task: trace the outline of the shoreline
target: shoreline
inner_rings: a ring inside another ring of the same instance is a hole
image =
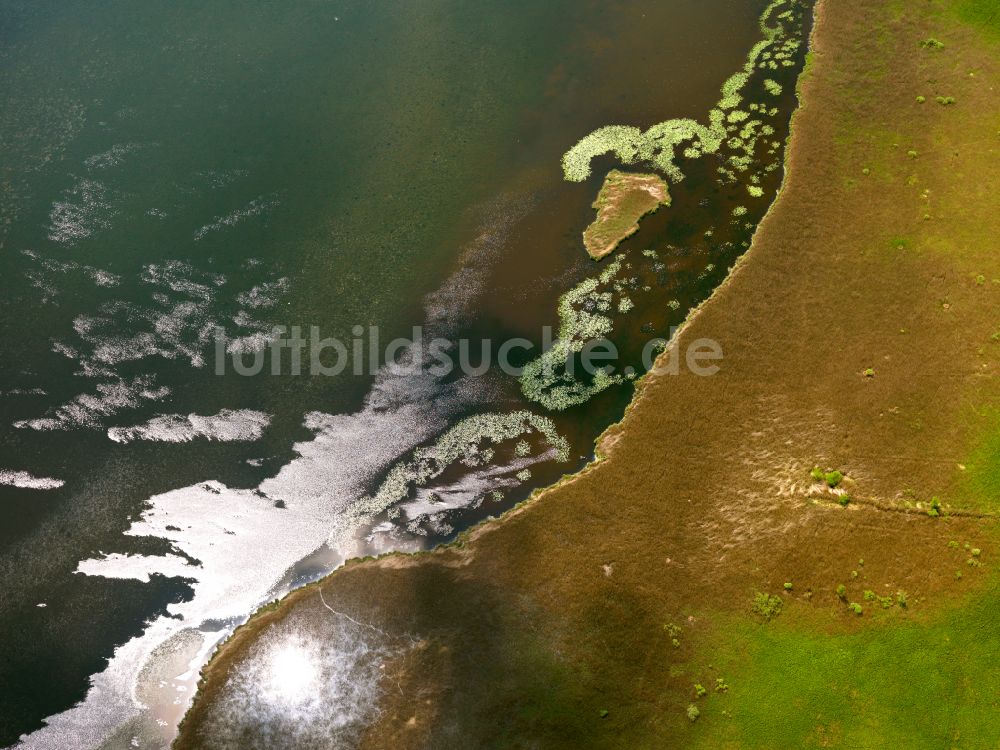
[[[667,362],[672,351],[681,345],[681,339],[705,307],[724,292],[757,244],[757,238],[785,192],[790,172],[789,165],[795,145],[795,121],[804,103],[799,87],[808,71],[808,62],[797,78],[797,103],[791,114],[790,129],[785,148],[781,179],[777,193],[755,229],[749,247],[737,257],[723,281],[702,301],[690,309],[663,351],[656,358],[653,368],[635,380],[633,395],[620,419],[603,430],[594,440],[594,458],[576,472],[565,475],[552,484],[535,489],[528,497],[496,516],[484,519],[459,533],[453,540],[430,549],[413,552],[391,551],[380,555],[351,558],[323,577],[291,591],[281,598],[262,606],[220,643],[207,663],[201,669],[194,701],[177,728],[177,735],[171,747],[183,750],[186,746],[181,740],[193,708],[204,695],[205,689],[214,690],[217,686],[208,684],[221,669],[221,680],[228,676],[228,662],[242,646],[272,625],[284,619],[296,603],[308,598],[331,580],[345,571],[358,566],[398,570],[417,566],[431,556],[438,562],[445,553],[455,553],[464,558],[475,555],[477,551],[466,547],[537,505],[545,496],[582,480],[610,457],[616,439],[625,428],[630,413],[638,405],[661,362]],[[807,44],[807,58],[814,48],[814,37],[822,8],[828,0],[814,0]],[[645,212],[643,216],[670,205],[669,190],[666,203]],[[594,260],[599,260],[614,251],[596,257],[589,253]],[[451,566],[460,567],[463,562],[449,562]]]
[[[846,469],[849,487],[896,500],[900,487],[896,469],[881,466],[871,448],[887,433],[893,446],[911,433],[893,423],[873,421],[881,409],[910,407],[913,375],[886,362],[922,355],[951,342],[949,330],[933,322],[922,347],[879,338],[861,341],[845,354],[813,353],[808,338],[797,345],[825,364],[827,376],[815,377],[818,366],[808,359],[791,373],[783,371],[800,354],[796,349],[756,361],[748,358],[754,339],[732,338],[743,346],[734,353],[739,383],[729,375],[720,384],[677,380],[673,395],[670,378],[642,377],[622,419],[595,440],[595,459],[583,469],[542,490],[498,518],[476,525],[448,545],[414,555],[396,554],[349,563],[315,584],[357,596],[362,585],[385,584],[405,592],[405,577],[385,573],[418,569],[436,581],[431,590],[444,601],[470,591],[469,581],[494,585],[501,591],[509,584],[544,603],[526,611],[515,597],[500,599],[516,612],[532,611],[539,638],[556,650],[572,643],[574,658],[598,665],[600,685],[611,675],[633,679],[633,673],[590,646],[591,633],[633,639],[663,663],[693,662],[716,634],[709,629],[712,618],[737,617],[746,612],[751,591],[777,587],[795,570],[796,589],[810,596],[785,593],[787,617],[804,623],[828,616],[825,626],[838,632],[857,633],[868,619],[846,617],[832,592],[842,567],[865,557],[862,575],[918,591],[910,607],[919,612],[924,601],[951,600],[951,562],[940,563],[936,549],[949,536],[977,541],[990,555],[996,546],[991,526],[958,515],[932,522],[925,513],[898,519],[872,508],[822,508],[808,502],[796,488],[806,486],[810,459]],[[884,259],[830,252],[810,236],[787,243],[790,221],[813,204],[810,190],[822,182],[827,197],[848,188],[824,179],[840,175],[829,163],[817,173],[804,171],[807,152],[823,148],[814,139],[823,108],[813,116],[809,98],[830,92],[830,70],[844,61],[822,59],[830,29],[824,0],[815,6],[809,45],[810,55],[818,54],[824,78],[817,82],[809,66],[802,74],[799,106],[794,111],[781,188],[755,232],[752,243],[709,297],[691,311],[669,345],[678,346],[707,315],[710,325],[747,302],[747,294],[792,266],[791,283],[801,280],[805,261],[794,256],[800,245],[813,250],[813,261],[826,257],[853,284],[881,282],[874,270],[894,267]],[[824,305],[812,302],[812,294],[829,306],[839,290],[825,276],[786,290],[796,298],[785,302],[787,316],[801,298],[817,305],[817,318],[790,319],[800,331],[825,331]],[[473,649],[479,628],[475,606],[441,615],[472,629],[450,636],[445,622],[435,637],[451,646]],[[652,699],[639,687],[617,700],[614,718],[603,725],[622,730],[645,715],[639,707]],[[678,738],[690,725],[678,704],[691,682],[672,682],[663,732]],[[647,629],[688,611],[679,652],[660,642]],[[889,290],[901,300],[912,299],[909,283],[918,288],[924,277],[939,272],[933,263],[909,258],[915,277]],[[665,540],[637,534],[653,513],[664,512],[658,497],[642,496],[657,486],[671,513],[667,526],[654,528]],[[854,368],[870,356],[872,341],[887,355],[871,388]],[[837,441],[830,426],[817,419],[814,409],[826,408],[853,430],[850,448]],[[669,474],[617,486],[634,468],[657,467],[663,456],[673,457]],[[955,452],[941,453],[940,441],[933,435],[915,439],[929,468]],[[949,488],[952,477],[938,478],[925,465],[914,472],[917,488]],[[670,433],[671,417],[691,414],[694,442]],[[449,684],[448,660],[442,656],[421,679]],[[618,580],[632,583],[638,602],[617,610]],[[544,543],[511,553],[520,559],[506,560],[498,553],[512,548],[505,536],[519,542],[537,537]],[[971,360],[966,354],[946,386],[958,394]],[[735,427],[719,419],[735,403],[745,410]],[[705,465],[734,466],[747,475],[715,476]],[[836,30],[841,35],[858,23],[845,9]],[[946,421],[951,414],[941,408],[925,417],[932,426]],[[747,316],[761,315],[776,299],[750,300],[757,303]],[[871,324],[862,311],[846,316],[849,326]],[[677,590],[650,589],[650,577],[670,581]],[[515,628],[512,640],[535,644],[532,633]],[[590,622],[590,599],[602,613],[600,626]],[[585,574],[599,564],[607,567],[596,582]],[[850,517],[865,512],[866,526],[860,530]],[[291,610],[296,594],[308,599],[303,588],[283,600]],[[925,373],[919,382],[927,388],[940,384]],[[589,548],[573,548],[572,539],[590,539]],[[786,479],[793,486],[786,498],[777,489]],[[403,623],[409,615],[398,612],[382,616]],[[548,570],[558,570],[569,580],[551,581]],[[790,449],[782,440],[786,434],[800,438]],[[722,327],[742,334],[745,328],[737,322]],[[911,53],[914,70],[925,62]],[[818,549],[799,549],[802,538]],[[624,679],[609,682],[625,692]],[[684,399],[695,398],[693,415]],[[850,412],[839,402],[852,398]],[[650,445],[648,438],[658,438],[664,445]],[[886,200],[899,200],[899,188]],[[682,446],[691,456],[670,450]],[[432,694],[446,701],[444,689]],[[401,596],[399,610],[410,607]],[[550,544],[559,539],[567,550]]]

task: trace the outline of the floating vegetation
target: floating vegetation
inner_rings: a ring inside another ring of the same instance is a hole
[[[795,34],[801,27],[802,9],[798,0],[774,0],[761,15],[760,26],[764,38],[753,47],[742,70],[730,77],[722,86],[720,100],[709,113],[707,125],[688,118],[671,119],[655,125],[644,131],[634,126],[614,125],[599,128],[582,139],[563,156],[562,163],[565,179],[579,183],[590,176],[592,159],[612,152],[621,163],[629,165],[641,163],[658,170],[674,182],[684,180],[684,174],[675,162],[679,155],[690,160],[719,152],[724,143],[752,154],[755,140],[750,132],[741,133],[738,144],[733,142],[734,127],[750,118],[750,111],[771,116],[778,115],[778,108],[766,108],[759,104],[752,110],[739,110],[746,97],[746,92],[756,70],[773,70],[794,65],[793,55],[802,44]],[[782,91],[780,84],[769,78],[761,84],[768,93],[778,96]],[[760,121],[752,121],[756,127]]]
[[[569,443],[558,433],[552,419],[524,410],[505,413],[489,413],[466,418],[442,434],[433,445],[416,449],[409,460],[398,463],[392,468],[374,495],[361,498],[358,505],[361,511],[375,515],[406,498],[415,490],[441,475],[448,468],[460,462],[471,467],[480,466],[493,460],[495,447],[502,443],[535,434],[540,436],[558,461],[567,461],[569,457]],[[514,447],[514,452],[519,455],[524,451],[524,445],[531,445],[521,438]]]
[[[670,183],[679,183],[685,176],[679,161],[712,156],[720,185],[741,184],[750,198],[763,198],[767,193],[765,179],[780,168],[782,143],[776,126],[787,124],[777,119],[782,110],[770,100],[785,93],[782,70],[796,65],[801,47],[805,4],[799,0],[773,0],[759,18],[763,38],[750,50],[743,67],[723,84],[720,99],[703,121],[684,118],[667,120],[645,129],[624,125],[611,125],[594,130],[565,153],[561,162],[566,180],[580,182],[590,177],[593,158],[611,153],[622,165],[642,165],[665,176]],[[653,249],[642,250],[641,257],[651,259],[655,284],[640,278],[618,257],[604,271],[578,284],[559,299],[559,333],[553,347],[526,365],[520,379],[523,395],[549,409],[562,410],[584,403],[599,392],[635,377],[635,368],[588,368],[588,372],[575,372],[585,348],[614,334],[618,314],[661,314],[641,302],[639,295],[657,287],[674,287],[675,283]],[[647,180],[655,175],[632,175],[613,168],[608,174],[594,204],[600,213],[585,235],[585,244],[593,257],[602,257],[636,229],[638,218],[661,203],[657,195],[642,196],[650,205],[615,218],[617,222],[609,236],[588,237],[600,223],[602,208],[614,202],[609,196],[621,186],[623,176]],[[753,230],[761,203],[755,204],[753,217],[747,205],[735,205],[727,231]],[[712,228],[703,233],[710,252],[727,252],[750,245],[748,240],[716,241]],[[668,304],[667,322],[682,308],[681,300],[672,299]],[[641,332],[653,335],[658,326],[643,321]],[[627,185],[634,194],[647,185]],[[662,188],[669,201],[667,185]]]
[[[622,267],[622,260],[616,257],[597,278],[586,279],[561,297],[559,304],[560,327],[558,337],[551,348],[525,366],[521,376],[521,388],[526,397],[551,409],[562,410],[585,401],[614,384],[622,382],[621,376],[608,374],[601,370],[594,373],[591,382],[587,383],[577,379],[574,372],[574,355],[580,353],[589,342],[606,337],[613,331],[614,323],[607,313],[611,310],[616,292],[614,284],[615,276]]]

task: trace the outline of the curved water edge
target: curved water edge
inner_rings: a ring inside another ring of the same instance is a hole
[[[220,676],[211,674],[211,665],[206,673],[213,682],[212,699],[207,708],[202,707],[198,731],[200,737],[211,736],[214,742],[225,744],[227,739],[236,736],[233,732],[244,731],[247,726],[232,718],[232,710],[240,700],[243,706],[254,695],[259,693],[259,688],[245,678],[248,673],[263,674],[261,658],[254,645],[248,652],[241,645],[237,663],[230,661],[231,652],[226,648],[228,677],[222,682]],[[585,332],[583,338],[597,338],[608,334],[613,328],[609,321],[602,320],[592,312],[580,309],[582,300],[591,299],[601,284],[607,285],[629,262],[625,256],[615,256],[597,275],[586,280],[562,297],[560,303],[561,331]],[[707,297],[687,311],[679,329],[675,331],[671,340],[664,345],[658,364],[664,366],[678,343],[678,333],[694,318],[707,302],[725,286],[745,256],[741,252],[733,260],[733,264]],[[541,488],[534,491],[530,497],[507,511],[498,519],[490,519],[459,535],[451,544],[461,547],[489,529],[495,524],[521,511],[532,500],[551,488]],[[619,422],[607,428],[597,439],[594,459],[579,473],[564,477],[556,486],[564,482],[573,482],[599,462],[612,448],[615,433],[621,429]],[[612,288],[612,292],[599,292],[596,304],[590,309],[605,313],[615,309],[622,313],[628,313],[631,308],[627,306],[615,306],[613,293],[622,293],[623,287]],[[255,643],[256,634],[267,633],[266,639],[271,635],[270,622],[253,621],[240,632],[240,644]],[[310,587],[295,596],[296,608],[282,602],[277,605],[279,610],[296,613],[308,607],[303,603],[311,591],[320,591],[319,587]],[[797,3],[784,3],[779,0],[769,6],[762,19],[766,19],[769,14],[779,12],[786,5],[796,8],[802,13],[800,20],[805,28],[805,8]],[[730,167],[739,172],[745,172],[750,165],[739,154],[732,154],[727,158],[728,164],[719,168],[727,171]],[[784,155],[779,147],[769,151],[777,158],[768,163],[768,174],[783,171]],[[387,565],[406,564],[404,559],[398,558],[399,552],[391,552],[375,561],[374,565]],[[627,408],[631,408],[641,396],[641,385],[645,377],[657,375],[655,370],[637,378],[637,386],[635,396]],[[553,349],[558,355],[550,363],[562,362],[572,350],[565,346],[559,349],[558,345]],[[767,49],[758,45],[751,54],[750,61],[759,64],[759,57]],[[738,221],[749,212],[745,210],[733,214],[732,224],[745,226],[745,221]],[[373,667],[369,677],[378,675],[378,670],[384,670],[388,657],[384,661]],[[797,73],[804,57],[804,52],[792,64],[784,67],[794,68]],[[296,631],[293,637],[315,636],[318,631]],[[553,401],[544,404],[550,409],[558,410],[572,404],[561,405]],[[303,716],[296,731],[303,731],[303,726],[309,729],[308,716]],[[247,716],[247,721],[256,728],[260,713]],[[732,100],[735,94],[730,85],[729,91],[723,90],[724,96]],[[322,727],[313,727],[318,732],[317,737],[329,736]],[[354,725],[354,732],[360,732],[364,725],[364,719]],[[370,634],[369,643],[380,643],[378,634]],[[773,95],[772,86],[762,81],[765,91]],[[596,392],[615,384],[598,381],[601,386]],[[767,206],[765,217],[775,206],[772,200]],[[532,377],[533,370],[529,364],[525,377]],[[779,181],[773,188],[775,196],[780,189],[780,174]],[[647,256],[655,261],[658,257],[654,252]],[[413,643],[419,643],[419,636],[412,636]],[[228,723],[220,723],[228,715]],[[775,35],[773,39],[781,39],[780,35]],[[749,82],[744,77],[743,85]],[[737,118],[737,122],[742,123],[743,119]],[[755,107],[749,111],[759,111]],[[367,714],[370,719],[375,714]]]
[[[588,461],[593,430],[612,420],[628,402],[627,389],[610,387],[641,376],[640,344],[654,333],[666,334],[720,278],[748,244],[755,216],[724,213],[696,231],[670,225],[670,216],[648,216],[637,235],[595,274],[580,273],[563,284],[558,316],[571,322],[562,347],[572,353],[596,336],[612,332],[637,367],[616,381],[546,381],[538,397],[525,405],[517,386],[494,374],[443,382],[426,373],[404,376],[378,371],[360,409],[339,415],[310,411],[302,425],[313,437],[296,443],[293,457],[264,482],[205,481],[154,495],[124,530],[130,540],[160,539],[167,548],[92,555],[77,564],[77,573],[96,579],[143,582],[183,580],[191,590],[185,601],[172,603],[137,636],[118,648],[105,671],[95,676],[85,702],[47,720],[48,726],[25,739],[25,746],[57,747],[71,737],[90,745],[136,743],[158,747],[169,737],[192,692],[200,665],[214,646],[258,605],[337,567],[346,558],[393,549],[424,549],[525,497],[533,485],[546,484]],[[109,428],[108,437],[121,443],[256,440],[275,410],[261,406],[248,414],[215,408],[167,415],[153,410],[146,419]],[[166,396],[149,381],[134,380],[100,400],[71,401],[23,427],[59,429],[80,417],[94,425],[138,400]],[[83,226],[85,233],[58,234],[59,242],[86,242],[117,216],[114,195],[84,187],[66,197],[66,210],[53,215],[51,227]],[[190,298],[171,320],[193,311],[193,333],[210,318],[218,279],[195,269],[160,265],[150,282],[179,286]],[[75,359],[85,370],[120,364],[142,333],[112,342],[100,316],[91,316],[76,333],[94,349]],[[283,196],[265,197],[206,217],[199,243],[266,215]],[[476,294],[449,295],[446,284],[422,303],[428,326],[453,325],[455,316],[442,310],[471,310]],[[258,325],[256,289],[282,293],[283,268],[278,268],[232,297],[246,312],[237,322]],[[687,217],[708,194],[707,168],[692,165],[675,207]],[[154,355],[194,361],[198,351],[189,338],[178,338],[165,351],[155,339],[147,349]],[[460,289],[491,271],[463,266],[452,281]],[[102,288],[115,289],[115,277],[81,267],[74,269]],[[596,425],[568,407],[567,398],[602,415]],[[120,149],[89,167],[143,153],[141,149]],[[238,340],[252,351],[264,329],[250,329]],[[527,207],[546,197],[524,190],[513,203]],[[694,235],[702,235],[696,253],[684,244]],[[158,320],[153,312],[140,312],[135,320]],[[761,182],[776,191],[777,174]],[[256,680],[243,680],[243,690],[251,689]],[[70,202],[87,210],[74,215]],[[233,412],[248,418],[237,424]]]

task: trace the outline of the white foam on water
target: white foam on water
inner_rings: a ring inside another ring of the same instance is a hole
[[[115,442],[128,443],[136,440],[175,443],[186,442],[199,438],[222,442],[249,442],[259,439],[272,420],[271,415],[258,411],[246,409],[236,410],[224,409],[215,415],[201,416],[196,414],[182,415],[160,415],[143,424],[129,427],[113,427],[108,430],[108,437]]]
[[[171,390],[158,384],[152,361],[147,372],[126,377],[119,366],[149,360],[186,361],[192,368],[203,368],[216,328],[226,329],[224,310],[246,298],[255,308],[275,304],[290,286],[286,278],[262,282],[247,289],[232,289],[224,275],[199,270],[182,261],[173,260],[144,266],[139,276],[140,288],[147,288],[148,299],[140,302],[110,299],[98,305],[96,311],[77,314],[72,321],[74,341],[54,341],[52,350],[78,362],[77,375],[98,381],[92,393],[84,393],[48,410],[43,416],[17,421],[16,427],[43,430],[101,428],[103,421],[119,412],[166,398]],[[233,318],[231,343],[250,349],[265,347],[271,338],[268,323],[253,318],[241,308]],[[99,286],[116,286],[121,279],[108,272],[71,262],[53,261],[29,251],[24,253],[50,274],[81,270]],[[59,291],[39,275],[36,284],[49,299]],[[210,424],[202,424],[203,429],[212,430]],[[166,433],[168,425],[158,425]]]
[[[214,218],[211,222],[203,226],[195,232],[194,237],[195,241],[201,240],[209,234],[238,224],[247,218],[262,215],[279,205],[276,194],[258,196],[243,207],[225,215]]]
[[[137,143],[129,142],[114,145],[106,151],[90,156],[84,160],[85,166],[90,169],[105,169],[116,166],[121,163],[130,154],[158,144]]]
[[[79,562],[78,574],[147,581],[154,574],[188,579],[193,598],[168,605],[168,614],[151,622],[143,634],[118,647],[104,671],[91,677],[91,687],[81,704],[46,719],[46,726],[22,739],[21,747],[45,750],[117,745],[121,738],[136,747],[166,748],[196,688],[197,672],[216,643],[265,602],[279,596],[299,580],[290,573],[300,561],[325,548],[333,551],[323,556],[331,570],[346,559],[369,551],[363,535],[384,505],[362,497],[410,451],[431,441],[433,456],[444,459],[467,454],[456,448],[456,438],[478,441],[480,432],[458,433],[446,429],[460,413],[493,397],[493,376],[463,378],[446,384],[426,373],[408,373],[386,368],[379,373],[362,409],[354,414],[307,413],[303,422],[315,437],[294,446],[297,456],[255,489],[235,489],[211,480],[151,497],[145,510],[125,532],[129,536],[158,538],[169,542],[173,552],[162,555],[109,554]],[[223,713],[231,727],[262,717],[282,733],[295,732],[320,747],[336,746],[369,720],[381,674],[371,671],[377,649],[356,633],[317,642],[299,639],[291,632],[254,646],[266,673],[237,673],[230,710]],[[500,418],[501,439],[532,429],[545,435],[547,424],[523,422],[523,412],[511,421]],[[220,725],[218,747],[245,747]],[[464,284],[454,286],[452,300],[458,305],[473,288]],[[305,663],[312,665],[307,689],[297,681]],[[397,546],[413,548],[413,535],[399,540]],[[182,286],[190,295],[207,294],[206,289]],[[486,423],[493,435],[498,425],[493,416]]]
[[[43,477],[37,477],[26,471],[0,469],[0,485],[10,486],[25,489],[48,490],[61,488],[65,483],[63,480]]]
[[[216,642],[265,602],[284,593],[278,586],[293,565],[327,543],[339,552],[338,562],[359,553],[364,542],[353,537],[363,512],[353,507],[367,485],[400,455],[444,429],[451,415],[482,398],[478,381],[457,381],[443,388],[430,376],[398,377],[381,373],[361,412],[345,415],[308,413],[304,424],[316,433],[312,440],[294,446],[298,456],[254,490],[234,489],[212,480],[151,497],[147,508],[125,533],[130,536],[150,536],[169,541],[176,553],[159,556],[111,554],[80,561],[79,574],[145,581],[155,574],[189,579],[194,598],[168,606],[169,615],[155,619],[142,635],[117,648],[105,671],[93,676],[87,696],[79,705],[45,720],[47,726],[22,739],[21,747],[53,750],[97,747],[125,725],[137,724],[138,747],[161,748],[170,743],[177,722],[196,688],[196,676],[190,667],[161,680],[176,694],[175,714],[159,704],[150,712],[139,696],[164,692],[141,681],[144,671],[157,672],[160,648],[183,633],[197,635],[198,647],[189,646],[193,659],[199,649],[207,655]]]
[[[61,200],[53,203],[49,216],[48,238],[55,242],[71,245],[79,240],[87,238],[97,231],[111,227],[111,221],[117,212],[113,205],[111,192],[102,183],[91,179],[82,179],[64,193]]]

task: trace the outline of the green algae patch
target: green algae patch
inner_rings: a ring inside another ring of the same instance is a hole
[[[656,174],[636,174],[613,170],[608,174],[593,206],[598,211],[595,220],[583,233],[584,244],[591,258],[599,260],[612,252],[620,242],[637,231],[639,227],[639,221],[644,215],[656,211],[661,205],[670,206],[670,199],[667,184]]]

